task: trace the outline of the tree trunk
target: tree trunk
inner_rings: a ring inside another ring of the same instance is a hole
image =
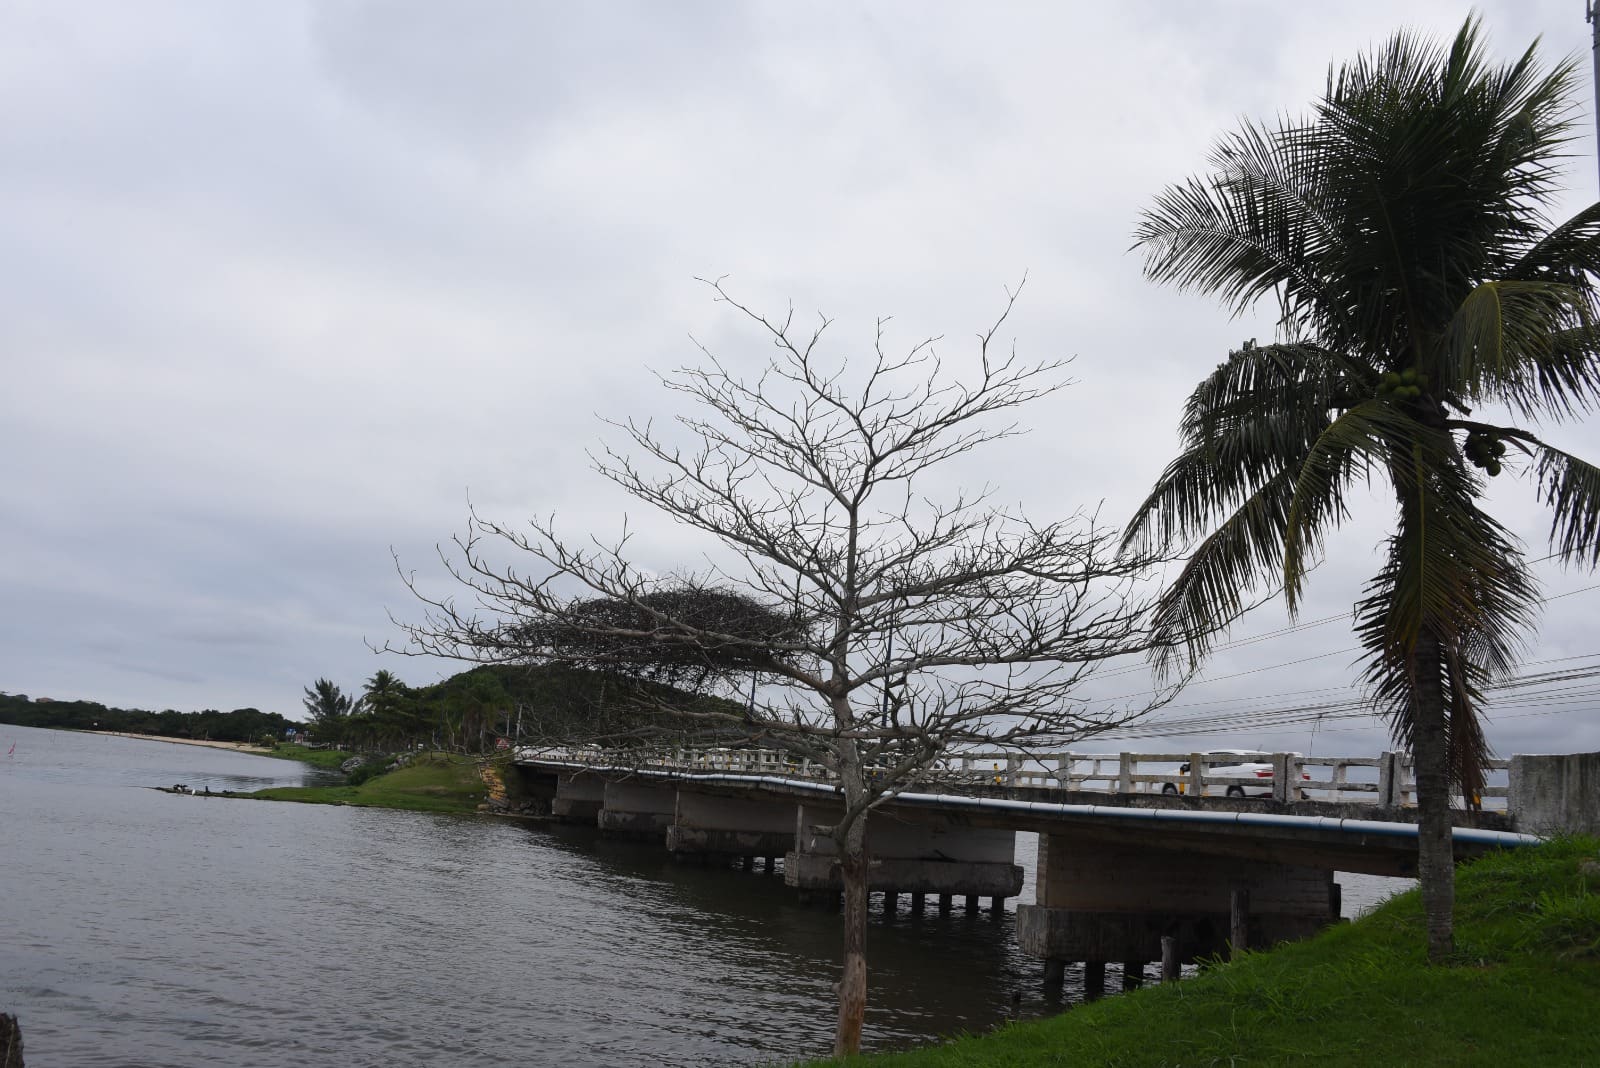
[[[844,897],[843,920],[843,968],[839,988],[839,1003],[834,1056],[841,1057],[856,1053],[860,1049],[867,995],[867,970],[865,948],[867,912],[867,860],[864,846],[865,814],[851,823],[841,855],[841,869]]]
[[[1414,654],[1415,718],[1413,738],[1413,756],[1416,772],[1419,810],[1418,869],[1426,925],[1428,960],[1436,964],[1444,963],[1454,952],[1453,933],[1454,865],[1450,803],[1450,768],[1447,720],[1442,681],[1442,661],[1436,637],[1424,633]]]
[[[0,1014],[0,1068],[23,1068],[23,1045],[20,1027],[16,1018],[7,1014]]]

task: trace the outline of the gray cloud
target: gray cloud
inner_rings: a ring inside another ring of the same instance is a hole
[[[839,354],[861,347],[876,315],[895,315],[899,341],[943,333],[949,359],[999,310],[1003,286],[1029,277],[1012,329],[1024,354],[1075,357],[1075,385],[1032,412],[1033,434],[953,472],[950,486],[1004,475],[999,492],[1043,517],[1097,505],[1110,523],[1125,518],[1173,449],[1175,416],[1188,387],[1245,336],[1271,337],[1270,315],[1232,322],[1210,302],[1148,286],[1127,246],[1137,212],[1162,185],[1202,168],[1207,146],[1241,116],[1300,110],[1321,87],[1328,65],[1406,25],[1450,32],[1462,11],[1442,2],[1297,7],[1259,0],[1192,9],[1153,0],[1123,5],[814,4],[290,3],[254,6],[175,2],[122,7],[39,0],[0,11],[0,456],[0,687],[143,706],[299,709],[300,687],[322,674],[352,686],[386,662],[415,683],[449,672],[448,665],[375,660],[363,642],[389,637],[386,609],[409,609],[388,551],[427,574],[435,545],[460,527],[468,498],[497,518],[558,513],[566,530],[614,533],[628,512],[646,565],[668,571],[705,548],[685,531],[659,524],[587,471],[584,452],[605,434],[595,415],[669,417],[673,408],[647,372],[697,359],[690,333],[740,367],[760,357],[760,345],[692,280],[725,273],[752,303],[833,314]],[[1180,702],[1258,708],[1298,691],[1349,684],[1348,627],[1333,623],[1225,652]],[[1331,548],[1301,620],[1349,612],[1389,515],[1379,498]],[[1587,46],[1587,30],[1567,2],[1486,4],[1492,40],[1507,53],[1543,32],[1551,58]],[[1600,748],[1594,715],[1536,705],[1497,711],[1493,739],[1501,747]],[[1600,594],[1551,601],[1530,661],[1589,653]],[[1333,721],[1244,739],[1170,738],[1170,745],[1380,746],[1380,727]],[[1503,488],[1503,509],[1537,557],[1545,528],[1525,488]],[[1568,208],[1592,198],[1593,148],[1578,141]],[[1600,434],[1579,424],[1552,431],[1577,452],[1600,456]],[[1238,626],[1240,637],[1285,627],[1275,604]],[[1589,577],[1548,572],[1549,594],[1583,588]]]

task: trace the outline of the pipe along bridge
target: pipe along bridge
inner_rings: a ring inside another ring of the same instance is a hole
[[[1024,951],[1043,960],[1046,985],[1059,985],[1067,962],[1083,962],[1087,994],[1103,991],[1106,962],[1120,962],[1125,987],[1141,981],[1147,962],[1162,961],[1164,975],[1202,958],[1308,936],[1340,918],[1339,870],[1401,877],[1416,875],[1415,785],[1408,759],[1399,753],[1340,758],[1235,752],[1016,755],[972,752],[948,759],[874,810],[868,822],[869,886],[892,912],[908,894],[912,911],[923,912],[932,897],[943,914],[959,900],[973,913],[986,897],[996,918],[1023,886],[1023,869],[1015,863],[1019,830],[1038,834],[1035,903],[1017,908],[1017,936]],[[534,810],[611,835],[655,842],[680,858],[778,870],[804,900],[837,901],[842,884],[832,839],[816,831],[841,817],[838,788],[825,769],[772,750],[706,749],[645,752],[570,748],[520,748],[514,753],[515,791]],[[1457,799],[1456,858],[1537,842],[1545,833],[1600,833],[1600,754],[1514,757],[1491,765],[1490,783],[1481,799]]]

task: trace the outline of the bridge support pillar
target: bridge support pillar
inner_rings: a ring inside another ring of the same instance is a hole
[[[1065,836],[1041,835],[1037,875],[1037,904],[1018,908],[1018,941],[1025,953],[1052,961],[1140,961],[1162,959],[1162,936],[1175,937],[1178,958],[1186,963],[1229,952],[1234,890],[1248,891],[1248,948],[1266,948],[1278,942],[1306,937],[1335,921],[1332,871],[1170,849],[1145,849],[1100,841],[1077,842]]]
[[[670,786],[648,785],[634,781],[610,781],[605,784],[602,807],[598,815],[598,827],[610,836],[660,842],[672,822],[677,790]]]
[[[697,855],[730,861],[738,857],[747,867],[753,857],[765,857],[766,871],[772,871],[772,859],[794,849],[796,805],[701,793],[679,787],[670,825],[666,830],[667,849],[676,855]]]
[[[1020,892],[1024,872],[1015,862],[1015,831],[973,827],[947,822],[918,823],[895,821],[880,814],[873,817],[867,828],[868,884],[870,890],[940,895],[940,912],[947,912],[950,894],[966,895],[975,905],[977,896],[1010,897]],[[786,855],[785,882],[799,889],[836,889],[842,885],[834,843],[829,837],[815,833],[814,826],[834,823],[838,813],[804,805],[798,809],[794,848]]]
[[[1083,991],[1085,1000],[1094,1000],[1103,996],[1105,991],[1106,966],[1104,961],[1084,961],[1084,976]]]
[[[551,813],[561,822],[594,826],[603,803],[605,782],[598,776],[584,772],[562,772],[557,777],[554,796],[551,802]]]
[[[1065,961],[1058,958],[1051,958],[1044,961],[1043,986],[1048,990],[1058,991],[1064,986],[1065,972]]]

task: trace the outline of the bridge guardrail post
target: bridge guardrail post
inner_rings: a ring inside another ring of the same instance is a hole
[[[1070,752],[1058,757],[1056,763],[1056,777],[1059,784],[1063,789],[1069,791],[1073,790],[1072,757]]]
[[[1189,796],[1200,797],[1204,795],[1205,772],[1205,755],[1201,753],[1191,753],[1189,760]]]
[[[1292,797],[1290,784],[1292,757],[1289,753],[1275,753],[1272,757],[1273,778],[1272,799],[1277,802],[1286,802]]]
[[[1128,794],[1133,792],[1133,778],[1134,754],[1122,751],[1119,755],[1119,766],[1117,791],[1121,794]]]
[[[1392,808],[1400,805],[1400,787],[1404,772],[1400,759],[1400,753],[1393,751],[1386,751],[1380,755],[1377,805],[1384,808]]]

